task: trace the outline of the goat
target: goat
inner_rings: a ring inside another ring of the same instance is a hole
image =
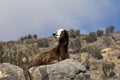
[[[53,35],[56,39],[57,37],[58,43],[58,45],[49,51],[43,53],[39,53],[34,56],[31,60],[29,64],[29,68],[35,66],[45,65],[49,64],[53,64],[62,60],[69,58],[68,49],[69,38],[67,30],[61,29],[60,29],[56,32],[58,33],[53,33]]]

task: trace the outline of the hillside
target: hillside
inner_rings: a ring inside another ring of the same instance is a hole
[[[90,80],[107,80],[105,79],[114,80],[119,80],[120,78],[120,32],[113,32],[106,34],[96,35],[94,32],[89,34],[80,34],[80,31],[71,29],[70,31],[69,29],[69,38],[70,36],[69,43],[69,50],[68,50],[71,59],[74,59],[80,62],[85,66],[87,70],[90,75]],[[40,53],[51,50],[53,48],[57,45],[57,40],[52,36],[45,38],[35,38],[25,39],[21,39],[17,41],[0,42],[0,63],[10,63],[17,66],[21,67],[25,72],[27,69],[28,63],[35,54]],[[107,49],[106,50],[102,51],[103,49]]]

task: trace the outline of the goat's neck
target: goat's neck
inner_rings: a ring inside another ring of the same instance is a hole
[[[58,51],[60,54],[63,53],[67,53],[68,51],[68,45],[59,45],[58,47]]]

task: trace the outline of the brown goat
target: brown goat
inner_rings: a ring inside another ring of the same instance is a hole
[[[58,62],[67,58],[69,58],[68,49],[68,43],[69,39],[68,32],[67,31],[63,29],[59,29],[57,33],[53,34],[58,40],[58,45],[54,48],[51,50],[47,52],[41,53],[39,53],[32,58],[29,64],[29,68],[34,66],[38,66],[43,65],[52,64]]]

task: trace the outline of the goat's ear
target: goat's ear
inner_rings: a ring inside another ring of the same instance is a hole
[[[57,34],[55,33],[51,34],[54,36]]]

